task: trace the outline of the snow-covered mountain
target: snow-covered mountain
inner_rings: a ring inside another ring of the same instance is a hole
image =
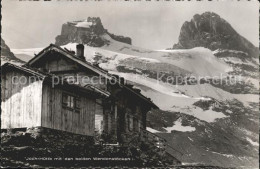
[[[230,72],[230,74],[257,77],[258,67],[258,62],[259,50],[253,44],[243,37],[237,33],[229,23],[217,14],[212,12],[206,12],[200,15],[196,14],[190,21],[186,21],[181,28],[179,38],[179,42],[173,45],[173,49],[190,49],[196,47],[204,47],[214,51],[214,55],[221,59],[234,68],[234,70]]]
[[[259,98],[258,93],[259,86],[258,73],[258,59],[255,55],[257,48],[235,32],[231,25],[215,14],[207,12],[201,15],[195,15],[191,22],[185,22],[181,30],[180,41],[173,49],[157,51],[138,47],[131,45],[131,39],[109,33],[103,26],[99,18],[90,18],[86,20],[66,23],[62,26],[62,33],[56,39],[56,44],[69,50],[76,50],[76,43],[84,43],[86,60],[103,68],[114,74],[124,77],[128,83],[132,84],[159,106],[160,110],[151,111],[148,115],[149,125],[148,130],[166,138],[168,142],[174,149],[183,153],[181,156],[172,150],[167,150],[184,163],[199,163],[229,167],[234,166],[244,166],[253,167],[258,166],[258,150],[259,146],[258,131],[259,118],[258,105]],[[17,57],[21,56],[32,57],[44,48],[35,49],[11,49]],[[232,80],[236,80],[235,84],[228,84]],[[214,80],[221,83],[215,84]]]
[[[210,49],[213,51],[219,49],[224,49],[240,51],[247,53],[249,57],[257,58],[259,54],[258,49],[253,44],[243,37],[237,33],[231,25],[217,14],[212,12],[206,12],[200,15],[198,14],[194,15],[191,21],[187,21],[182,25],[179,37],[179,42],[172,47],[177,49],[181,48],[186,49],[203,46]]]

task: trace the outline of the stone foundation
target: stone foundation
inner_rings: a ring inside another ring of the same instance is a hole
[[[44,143],[46,143],[52,146],[59,147],[64,147],[64,145],[76,145],[74,146],[81,145],[89,145],[94,144],[94,139],[92,136],[88,136],[77,134],[72,133],[64,131],[57,130],[43,127],[34,127],[32,128],[27,128],[11,129],[1,130],[2,135],[10,133],[12,133],[12,135],[23,136],[29,136],[34,139],[44,141]]]

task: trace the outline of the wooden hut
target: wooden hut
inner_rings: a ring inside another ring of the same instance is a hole
[[[68,81],[73,81],[77,84],[85,88],[88,88],[107,96],[96,100],[95,117],[95,128],[97,133],[105,133],[116,139],[116,141],[122,142],[122,135],[132,132],[139,132],[143,129],[146,130],[146,115],[149,110],[158,108],[152,101],[141,94],[139,90],[133,88],[133,86],[126,84],[124,78],[113,75],[102,69],[98,66],[92,64],[86,61],[84,55],[84,45],[81,44],[77,45],[77,51],[75,52],[67,50],[55,45],[51,44],[40,52],[27,63],[28,66],[60,76]]]
[[[69,84],[68,82],[61,80],[58,82],[53,83],[54,75],[24,66],[22,67],[7,63],[1,67],[2,74],[1,75],[1,96],[2,100],[1,105],[2,110],[1,115],[1,129],[18,128],[43,127],[59,130],[90,136],[94,136],[96,100],[106,96],[99,92],[73,84]]]

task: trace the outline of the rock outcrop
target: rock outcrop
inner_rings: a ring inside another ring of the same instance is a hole
[[[131,38],[118,35],[115,35],[111,33],[107,32],[111,38],[117,41],[122,42],[128,44],[130,44],[131,46],[132,42]]]
[[[2,65],[7,62],[12,62],[14,64],[21,64],[25,62],[17,58],[6,44],[4,40],[1,37],[1,65]]]
[[[129,44],[131,44],[131,38],[122,36],[115,35],[111,33],[108,32],[103,26],[100,18],[98,17],[89,17],[85,20],[69,22],[68,22],[62,25],[61,35],[56,36],[56,40],[55,44],[61,46],[61,45],[65,45],[69,43],[83,43],[89,45],[87,46],[100,47],[108,43],[102,37],[102,35],[108,34],[111,38],[117,41]]]
[[[94,144],[94,137],[75,134],[70,132],[63,131],[41,127],[34,127],[32,128],[26,128],[2,130],[1,133],[1,167],[6,168],[104,168],[108,166],[115,168],[119,166],[126,168],[133,167],[137,168],[166,166],[173,165],[180,165],[180,161],[166,154],[159,154],[158,148],[153,145],[135,138],[139,137],[134,137],[129,144],[121,146]],[[126,159],[124,160],[116,160],[118,159]]]
[[[179,42],[172,47],[175,49],[188,49],[196,47],[205,47],[210,49],[213,51],[218,49],[242,51],[248,54],[249,57],[258,58],[258,49],[253,44],[243,37],[237,33],[229,23],[215,13],[210,12],[206,12],[200,15],[198,14],[194,15],[190,22],[187,21],[182,25],[179,37]]]
[[[15,55],[11,52],[10,48],[6,45],[5,41],[1,38],[1,56],[3,56],[7,57],[11,59],[16,59]]]

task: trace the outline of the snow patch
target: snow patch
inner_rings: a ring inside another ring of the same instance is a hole
[[[224,154],[212,151],[209,152],[211,152],[215,154],[216,154],[227,157],[231,158],[235,156],[231,154]]]
[[[216,76],[225,75],[227,71],[228,72],[232,70],[232,68],[223,61],[220,60],[214,56],[210,50],[202,47],[197,47],[197,48],[181,50],[161,50],[156,52],[161,54],[159,55],[161,56],[157,56],[157,58],[161,58],[161,62],[172,64],[193,73],[193,75],[202,76]],[[151,57],[154,55],[150,55]]]
[[[242,77],[241,81],[242,80],[245,81],[247,83],[252,83],[253,84],[255,88],[259,88],[259,79],[257,79],[249,77]]]
[[[180,108],[177,107],[173,110],[175,111],[186,114],[191,115],[199,119],[210,123],[210,122],[214,122],[216,119],[228,117],[229,116],[227,116],[221,112],[217,112],[211,109],[213,108],[211,106],[209,110],[202,111],[204,110],[199,107],[193,106],[187,106]]]
[[[78,21],[72,22],[76,24],[75,26],[77,27],[88,28],[93,25],[93,22],[88,22],[87,19],[82,21]]]
[[[254,141],[247,137],[246,139],[249,143],[250,141],[250,145],[251,144],[254,146],[259,146],[259,143],[258,142],[254,142]]]
[[[246,54],[244,55],[248,56],[248,54],[242,51],[233,50],[223,49],[218,49],[212,52],[214,55],[220,53],[228,52],[238,54]]]
[[[182,124],[181,119],[178,119],[174,124],[172,127],[169,127],[163,128],[167,130],[167,133],[171,133],[172,130],[184,132],[191,132],[196,130],[196,129],[195,127],[187,126],[182,126]]]
[[[256,135],[254,133],[244,128],[237,128],[242,132],[244,132],[242,133],[248,136],[254,137]],[[258,136],[257,135],[257,137],[258,137]]]
[[[143,60],[149,62],[157,63],[161,62],[156,59],[148,58],[140,57],[142,58],[138,58],[138,59]]]
[[[194,97],[198,97],[202,96],[214,98],[214,99],[223,101],[236,99],[243,103],[246,107],[250,106],[249,104],[250,102],[257,103],[258,103],[259,97],[257,94],[232,94],[219,88],[217,88],[209,84],[200,84],[196,85],[178,85],[175,89],[184,92],[185,92],[186,95]]]
[[[189,137],[188,138],[189,140],[193,142],[195,141]]]
[[[225,61],[226,62],[230,62],[236,64],[247,64],[253,66],[257,66],[251,62],[245,62],[240,59],[241,58],[231,57],[226,57],[224,58],[220,58],[220,59]]]
[[[146,130],[152,133],[159,133],[160,131],[154,129],[149,127],[146,127]]]
[[[126,80],[134,82],[139,84],[143,84],[144,85],[160,92],[164,94],[165,94],[176,97],[184,97],[188,98],[188,96],[179,93],[178,90],[175,90],[173,85],[169,85],[165,83],[160,82],[154,79],[146,77],[145,75],[142,75],[130,73],[123,73],[111,71],[108,73],[116,74],[120,76],[125,78]]]
[[[234,113],[230,110],[226,110],[227,113],[231,114]]]

